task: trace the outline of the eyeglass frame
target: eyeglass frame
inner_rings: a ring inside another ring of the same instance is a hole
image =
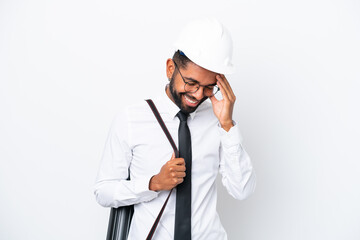
[[[211,97],[215,95],[219,92],[220,88],[216,85],[218,84],[203,85],[200,85],[198,81],[195,80],[194,83],[198,85],[197,89],[194,91],[186,91],[186,89],[185,89],[187,84],[189,84],[189,82],[185,81],[185,80],[180,71],[180,69],[177,65],[175,61],[172,59],[174,63],[176,68],[177,68],[180,75],[182,79],[185,84],[184,87],[184,91],[186,92],[193,93],[197,92],[200,88],[201,86],[204,87],[203,92],[204,96],[209,97]],[[217,88],[217,91],[211,95],[210,96],[206,96],[204,90],[206,87],[210,87],[208,86],[212,86]]]

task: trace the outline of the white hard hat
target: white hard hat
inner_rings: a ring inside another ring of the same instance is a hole
[[[203,18],[189,23],[183,30],[174,45],[176,51],[179,50],[185,54],[192,62],[208,70],[222,74],[229,74],[234,72],[234,67],[232,63],[232,39],[229,32],[217,19],[211,18]]]

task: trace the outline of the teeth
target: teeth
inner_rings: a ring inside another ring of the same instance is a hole
[[[189,102],[195,104],[193,103],[197,103],[197,101],[193,101],[191,100],[185,95],[186,100],[189,101]]]

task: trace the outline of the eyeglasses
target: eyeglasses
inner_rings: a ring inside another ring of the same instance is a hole
[[[179,72],[181,77],[185,84],[184,87],[185,92],[194,93],[198,91],[200,87],[201,86],[203,87],[203,92],[206,97],[211,97],[215,95],[219,90],[219,87],[215,84],[209,85],[200,85],[197,81],[185,81],[185,80],[180,71],[180,69],[177,65],[175,61],[173,60],[174,63]]]

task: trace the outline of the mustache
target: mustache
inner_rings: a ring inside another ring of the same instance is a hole
[[[199,101],[200,102],[205,100],[209,97],[203,97],[203,98],[199,100],[190,95],[186,93],[182,93],[182,95],[186,95],[188,99],[189,98],[191,100],[195,101]]]

